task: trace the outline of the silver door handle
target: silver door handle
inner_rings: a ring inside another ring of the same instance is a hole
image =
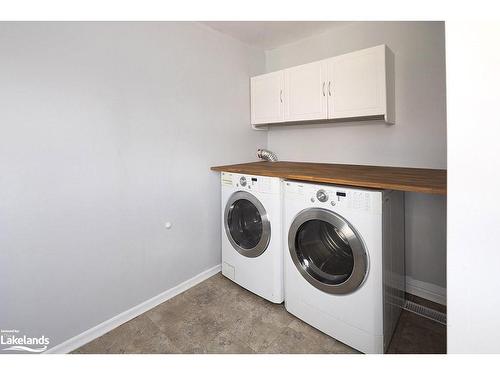
[[[333,95],[331,93],[331,81],[329,81],[328,86],[328,90],[329,96]]]
[[[283,103],[282,96],[282,90],[280,90],[280,102]]]
[[[323,96],[325,96],[325,82],[323,82],[322,89]]]

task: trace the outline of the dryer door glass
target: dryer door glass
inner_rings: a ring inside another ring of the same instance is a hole
[[[244,191],[238,191],[231,196],[226,204],[224,224],[227,237],[234,249],[244,256],[249,257],[256,257],[262,254],[266,249],[269,243],[271,235],[270,224],[267,213],[262,204],[254,195]]]
[[[320,220],[309,220],[302,224],[298,230],[296,236],[296,251],[300,262],[305,271],[320,282],[330,285],[337,285],[346,281],[352,273],[354,266],[354,259],[352,250],[346,238],[339,229],[327,222]]]
[[[331,294],[346,294],[355,291],[364,281],[368,268],[368,256],[360,236],[349,223],[341,216],[329,210],[318,208],[309,208],[299,213],[291,223],[288,234],[288,244],[291,258],[298,270],[309,283],[319,289]]]
[[[228,225],[231,236],[238,246],[244,249],[252,249],[258,244],[262,236],[262,218],[256,206],[246,199],[240,199],[233,203],[227,218]]]

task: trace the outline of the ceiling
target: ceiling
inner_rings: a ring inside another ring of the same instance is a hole
[[[333,28],[342,26],[350,21],[206,21],[202,23],[218,31],[231,36],[247,44],[267,50],[273,49],[279,46],[293,42],[313,35],[322,33]]]

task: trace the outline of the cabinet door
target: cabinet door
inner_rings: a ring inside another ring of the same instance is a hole
[[[386,114],[385,75],[385,46],[375,47],[351,53],[332,58],[328,60],[329,79],[327,84],[328,100],[328,119],[384,115]]]
[[[327,119],[326,75],[327,69],[326,61],[320,61],[291,68],[285,70],[284,87],[285,113],[285,121],[302,121]]]
[[[251,78],[251,124],[261,124],[281,122],[283,121],[283,70],[254,77]]]

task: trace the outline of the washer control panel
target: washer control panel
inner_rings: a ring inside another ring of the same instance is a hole
[[[267,177],[263,176],[247,175],[224,172],[221,172],[221,180],[222,186],[230,186],[235,189],[258,192],[263,193],[281,193],[280,179],[275,177]]]

